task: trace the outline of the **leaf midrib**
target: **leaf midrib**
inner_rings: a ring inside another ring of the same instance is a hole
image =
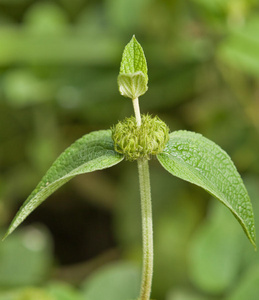
[[[24,207],[21,208],[21,213],[25,210],[26,212],[26,208],[28,204],[36,198],[40,198],[41,194],[42,194],[47,190],[51,189],[53,186],[61,181],[68,179],[71,179],[77,175],[88,173],[83,171],[76,173],[76,169],[77,170],[86,166],[91,163],[93,163],[97,160],[101,161],[100,160],[100,158],[102,158],[106,156],[104,154],[103,156],[93,159],[79,166],[68,173],[64,176],[53,181],[49,184],[43,188],[31,198],[29,199],[28,200]],[[14,227],[12,226],[11,225],[10,230],[7,231],[5,237],[4,235],[4,239],[14,231],[23,221],[28,215],[29,214],[25,215],[18,223],[19,224]],[[123,155],[120,160],[114,162],[111,166],[113,166],[118,163],[122,161],[124,159]],[[99,168],[95,169],[96,171],[104,169],[101,167],[97,167]],[[15,218],[13,224],[14,225],[16,221],[19,218]],[[37,206],[41,204],[43,202],[40,202]]]
[[[197,185],[203,188],[215,197],[221,202],[225,205],[227,202],[228,206],[228,207],[231,211],[237,218],[238,220],[241,224],[243,228],[248,235],[254,246],[255,244],[251,235],[247,229],[246,230],[246,225],[243,221],[243,219],[233,208],[224,195],[221,191],[219,192],[221,197],[226,200],[228,201],[225,202],[223,201],[215,195],[215,193],[209,189],[199,184],[191,182],[192,184]],[[208,180],[213,187],[215,188],[215,185],[211,181],[206,178],[201,174],[192,166],[191,165],[192,170],[186,168],[186,164],[185,164],[176,156],[174,156],[166,152],[161,153],[161,154],[174,157],[181,166],[183,166],[184,169],[187,170],[192,173],[192,175],[199,179],[200,182],[200,178]],[[191,171],[194,170],[195,172]]]

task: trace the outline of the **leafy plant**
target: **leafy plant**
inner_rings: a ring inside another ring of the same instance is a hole
[[[141,46],[134,36],[124,50],[118,80],[119,90],[122,95],[132,99],[135,117],[127,118],[110,129],[89,133],[78,140],[63,152],[47,172],[35,189],[24,203],[13,220],[6,234],[5,238],[14,231],[25,218],[51,194],[65,183],[77,175],[107,168],[119,163],[124,159],[131,161],[137,161],[138,166],[142,216],[143,252],[143,265],[141,289],[139,299],[144,300],[150,299],[153,270],[153,237],[150,181],[149,176],[149,166],[148,161],[155,155],[161,164],[170,174],[197,185],[203,188],[224,204],[230,210],[241,225],[251,243],[256,249],[256,243],[253,210],[248,194],[242,180],[228,154],[217,145],[200,134],[182,130],[169,133],[169,127],[157,117],[153,117],[149,115],[140,115],[138,97],[144,94],[148,88],[148,80],[146,59]]]

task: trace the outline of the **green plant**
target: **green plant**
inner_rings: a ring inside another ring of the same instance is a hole
[[[4,238],[11,234],[20,223],[51,194],[61,186],[75,176],[80,174],[108,168],[120,162],[124,159],[131,161],[137,160],[139,176],[141,203],[143,239],[143,267],[141,291],[139,299],[144,300],[150,299],[153,268],[153,237],[152,220],[151,197],[148,162],[152,156],[156,156],[161,165],[170,173],[182,179],[202,187],[229,208],[241,225],[252,244],[256,249],[254,219],[252,206],[247,192],[242,180],[229,156],[216,144],[197,133],[186,131],[177,131],[169,133],[169,129],[166,124],[157,117],[146,115],[141,116],[139,107],[138,98],[146,92],[148,80],[146,59],[141,47],[134,36],[124,50],[118,80],[119,90],[122,95],[132,99],[135,115],[120,122],[109,130],[103,130],[87,134],[73,144],[60,155],[22,206],[13,220]]]

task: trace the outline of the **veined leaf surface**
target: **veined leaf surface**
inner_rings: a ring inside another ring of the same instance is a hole
[[[143,49],[134,36],[133,36],[130,42],[126,46],[123,52],[122,59],[120,67],[120,73],[118,77],[118,84],[120,93],[124,96],[133,99],[137,98],[142,95],[148,90],[147,82],[148,84],[147,65],[146,60]]]
[[[148,81],[147,69],[147,65],[145,55],[143,50],[141,46],[136,39],[134,35],[129,43],[125,46],[125,48],[123,52],[122,59],[120,67],[120,74],[132,74],[136,72],[142,72],[146,78],[146,81]]]
[[[120,93],[124,96],[133,99],[135,99],[144,94],[147,90],[146,78],[145,77],[143,73],[139,71],[132,74],[120,74],[118,77],[118,84]]]
[[[90,133],[85,135],[70,146],[60,155],[50,168],[34,190],[24,203],[14,218],[4,238],[6,238],[27,216],[49,196],[61,186],[77,175],[107,168],[116,164],[123,160],[123,156],[115,152],[110,130],[103,130]]]
[[[252,244],[256,249],[254,218],[252,206],[246,189],[241,178],[228,154],[213,142],[199,134],[187,131],[177,131],[170,134],[169,141],[163,152],[157,155],[157,157],[163,167],[172,174],[182,179],[197,185],[203,188],[214,196],[230,209],[241,225]]]

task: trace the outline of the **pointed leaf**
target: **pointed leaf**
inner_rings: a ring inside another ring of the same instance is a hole
[[[123,156],[115,152],[110,130],[103,130],[101,131],[93,132],[84,136],[78,140],[68,148],[60,155],[47,172],[35,189],[23,204],[13,220],[4,238],[5,238],[39,205],[49,196],[61,186],[77,175],[107,168],[116,164],[123,160]]]
[[[148,89],[147,84],[148,83],[147,66],[146,59],[142,48],[140,44],[139,44],[136,39],[134,35],[130,42],[126,46],[123,53],[122,58],[120,69],[120,73],[118,79],[118,84],[120,93],[124,96],[134,99],[145,93]]]
[[[242,180],[228,154],[217,145],[199,134],[186,131],[177,131],[170,134],[169,142],[163,152],[156,156],[163,167],[172,174],[182,179],[197,185],[203,188],[221,201],[224,205],[228,207],[240,223],[249,239],[256,249],[255,238],[255,231],[253,209],[247,192]]]

